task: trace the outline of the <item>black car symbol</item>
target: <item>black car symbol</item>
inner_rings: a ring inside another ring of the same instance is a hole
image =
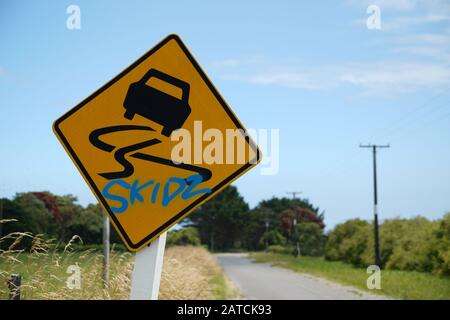
[[[163,126],[162,134],[166,136],[170,136],[173,130],[180,129],[192,111],[188,103],[190,86],[185,82],[155,69],[150,69],[141,80],[130,85],[125,99],[123,104],[126,110],[124,116],[131,121],[136,113]],[[182,93],[181,100],[171,95],[145,84],[153,77],[157,78],[181,89]]]

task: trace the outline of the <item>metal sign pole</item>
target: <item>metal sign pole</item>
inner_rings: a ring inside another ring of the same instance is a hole
[[[136,253],[135,260],[134,270],[133,270],[131,287],[130,300],[157,300],[158,298],[164,254],[166,239],[166,232],[164,232],[147,247],[142,249]]]
[[[109,283],[109,276],[110,256],[110,226],[109,219],[105,213],[103,211],[103,279],[104,287],[108,289]]]

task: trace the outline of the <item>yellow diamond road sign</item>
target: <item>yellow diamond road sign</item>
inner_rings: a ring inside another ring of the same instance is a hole
[[[129,249],[135,251],[143,247],[259,162],[261,157],[259,149],[178,36],[170,35],[126,69],[55,122],[53,128],[55,133],[104,209]]]

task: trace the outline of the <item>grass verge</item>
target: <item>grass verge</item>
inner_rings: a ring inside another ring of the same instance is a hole
[[[226,278],[215,257],[203,247],[183,246],[167,248],[164,262],[160,293],[160,299],[232,299],[235,297],[232,287]]]
[[[222,271],[221,271],[212,278],[210,283],[213,289],[213,292],[216,300],[226,300],[239,299],[240,295],[239,291],[233,284],[225,275]]]
[[[349,285],[373,293],[403,299],[428,299],[450,300],[450,278],[438,276],[433,274],[409,271],[382,270],[381,275],[381,290],[371,290],[367,289],[366,282],[369,275],[365,269],[357,268],[345,263],[332,261],[327,261],[322,258],[314,257],[303,257],[295,258],[289,255],[257,252],[249,255],[256,262],[266,262],[298,272],[306,273],[328,279],[345,285]]]
[[[112,252],[110,262],[110,280],[108,288],[104,288],[102,278],[102,256],[98,250],[92,249],[81,251],[72,249],[68,246],[62,250],[56,250],[53,246],[37,236],[25,235],[33,238],[33,246],[31,250],[26,252],[22,250],[0,250],[0,299],[7,299],[9,293],[7,282],[12,273],[22,275],[21,299],[81,299],[85,300],[104,299],[128,299],[130,290],[131,276],[134,263],[134,255],[128,252]],[[186,247],[170,247],[165,252],[159,299],[234,299],[233,292],[215,258],[205,248],[185,246]],[[73,266],[80,269],[80,288],[71,288],[66,284],[73,272]]]

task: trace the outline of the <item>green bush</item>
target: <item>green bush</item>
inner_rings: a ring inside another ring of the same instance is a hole
[[[345,222],[345,223],[337,225],[334,230],[330,232],[325,248],[325,258],[332,261],[339,260],[347,262],[357,266],[361,266],[365,265],[366,260],[364,255],[367,249],[370,231],[370,224],[364,220],[358,219],[353,219]]]
[[[385,220],[379,227],[380,258],[382,266],[387,269],[426,272],[431,272],[443,275],[450,275],[450,212],[439,221],[435,222],[422,217],[417,217],[410,219],[400,219],[400,218]],[[330,233],[325,248],[325,258],[329,260],[339,260],[350,263],[356,266],[365,267],[374,263],[374,246],[373,225],[355,218],[339,225]]]
[[[265,248],[267,244],[269,246],[278,245],[282,245],[286,243],[286,238],[277,230],[272,230],[268,232],[265,232],[259,241],[259,247],[261,248]]]
[[[268,247],[268,252],[278,254],[293,254],[294,251],[294,247],[292,246],[274,245]]]
[[[301,223],[296,226],[297,235],[300,247],[300,251],[302,256],[318,256],[323,255],[324,247],[324,239],[323,230],[318,224],[313,222],[307,223]]]
[[[384,221],[380,228],[380,248],[382,263],[387,269],[410,270],[431,272],[433,268],[431,256],[434,239],[434,234],[437,224],[421,217],[411,219],[392,219]]]
[[[184,228],[170,231],[167,235],[167,240],[166,242],[167,246],[182,245],[189,245],[198,246],[201,244],[199,234],[197,228],[193,227],[188,227]]]
[[[434,233],[435,238],[434,239],[433,248],[431,251],[431,258],[433,266],[433,272],[438,274],[450,276],[450,213],[447,213],[440,222]]]

